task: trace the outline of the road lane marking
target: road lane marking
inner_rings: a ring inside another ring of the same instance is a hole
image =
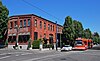
[[[18,56],[20,55],[16,55],[14,56]]]
[[[44,58],[48,59],[52,59],[48,57],[56,57],[54,56],[58,57],[71,54],[76,53],[83,53],[85,51],[72,51],[70,52],[65,52],[60,54],[50,55],[41,57],[29,59],[27,60],[22,60],[25,61],[31,61],[38,60],[42,60],[40,59],[44,60]]]
[[[1,54],[0,55],[6,55],[8,53],[3,53]]]
[[[14,52],[12,53],[4,53],[0,54],[1,55],[13,54],[23,53],[25,52]]]
[[[3,59],[10,57],[11,56],[7,56],[3,57],[0,57],[0,60]]]
[[[31,61],[44,59],[46,58],[47,59],[52,59],[48,57],[55,57],[56,56],[57,57],[67,55],[64,53],[61,54],[58,54],[45,56],[36,58],[29,59],[27,60],[22,60],[25,61]],[[68,54],[68,53],[67,52],[67,54]],[[69,52],[69,54],[70,54],[70,53]]]
[[[20,54],[23,55],[28,55],[33,53],[22,53],[24,54]]]

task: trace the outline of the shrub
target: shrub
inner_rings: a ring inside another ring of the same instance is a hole
[[[35,49],[39,49],[40,47],[40,42],[42,41],[38,40],[34,40],[32,44],[32,48]]]
[[[43,44],[43,48],[48,48],[48,45],[47,44]]]
[[[49,44],[49,47],[52,48],[54,46],[51,44]]]
[[[47,46],[47,44],[43,44],[43,48],[52,48],[54,46],[52,44],[48,44]]]

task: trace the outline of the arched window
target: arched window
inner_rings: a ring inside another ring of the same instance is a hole
[[[34,24],[35,22],[34,26],[37,27],[37,20],[35,18]]]
[[[42,21],[40,21],[40,28],[42,28]]]
[[[24,28],[26,25],[26,18],[24,21]]]
[[[46,29],[46,23],[44,21],[44,29]]]
[[[30,26],[30,19],[28,19],[28,26]]]

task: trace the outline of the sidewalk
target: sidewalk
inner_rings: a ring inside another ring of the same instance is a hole
[[[18,51],[18,50],[21,51],[56,51],[56,49],[51,50],[53,49],[52,48],[48,49],[50,48],[45,48],[41,50],[39,49],[28,49],[30,50],[25,49],[21,49],[15,50]],[[1,50],[14,50],[16,49],[10,48],[2,48],[4,49],[0,49]],[[60,48],[58,48],[58,51],[60,51]]]
[[[48,51],[57,50],[55,49],[49,48],[51,49],[47,48],[45,48],[41,50],[39,49],[29,49],[32,51],[38,51],[36,50],[43,51]],[[58,51],[60,51],[60,48],[58,48]]]

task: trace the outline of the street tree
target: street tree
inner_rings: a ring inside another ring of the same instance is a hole
[[[92,37],[94,43],[99,44],[100,44],[100,35],[96,32],[95,31]]]
[[[94,32],[94,34],[92,35],[99,37],[99,33],[98,32]]]
[[[90,29],[88,28],[89,29],[85,29],[84,32],[84,37],[88,39],[91,39],[92,38],[92,34]]]
[[[75,34],[75,39],[79,37],[85,37],[83,35],[83,31],[84,29],[82,23],[76,20],[73,21],[73,22]]]
[[[0,1],[0,42],[2,40],[3,41],[7,38],[5,38],[7,34],[7,29],[8,17],[9,12],[7,8],[2,4],[2,1]]]
[[[73,21],[71,17],[69,16],[68,15],[65,19],[65,21],[63,27],[62,34],[63,32],[63,42],[66,44],[71,44],[74,40],[74,34],[75,34],[73,25]]]

